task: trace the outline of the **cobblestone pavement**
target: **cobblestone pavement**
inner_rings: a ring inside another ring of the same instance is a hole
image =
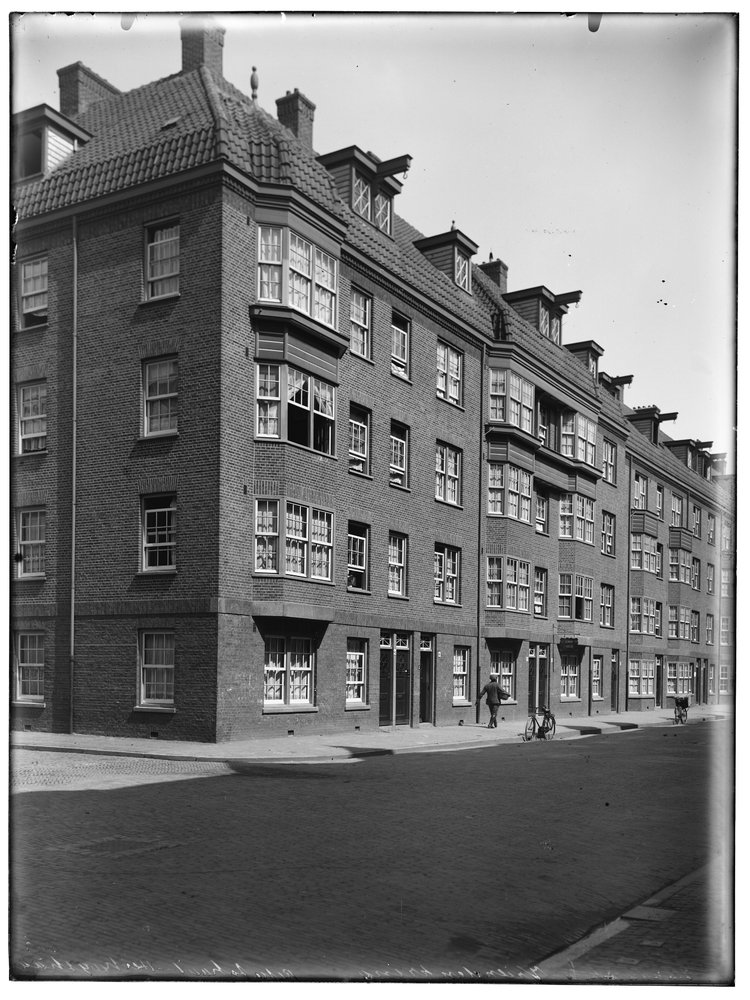
[[[271,978],[527,980],[598,926],[610,924],[657,892],[708,864],[720,840],[709,817],[725,809],[726,786],[729,723],[718,722],[551,743],[507,743],[453,753],[383,756],[334,764],[169,761],[13,751],[11,957],[16,975],[61,978]],[[686,910],[690,926],[658,947],[666,965],[680,975],[687,958],[697,961],[707,982],[723,975],[702,931],[713,890],[710,878],[700,900],[674,894],[663,908]],[[635,968],[606,954],[601,959],[617,981],[632,981],[633,969],[655,976],[640,944]],[[630,944],[628,929],[604,945]],[[571,978],[559,969],[551,981]]]

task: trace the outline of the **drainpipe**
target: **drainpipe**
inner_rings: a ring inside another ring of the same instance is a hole
[[[632,523],[632,489],[633,485],[632,458],[628,454],[627,458],[628,468],[628,504],[626,546],[627,587],[626,596],[625,619],[626,630],[625,635],[626,648],[625,653],[625,711],[628,711],[628,699],[629,687],[628,672],[629,668],[630,622],[630,593],[632,572],[630,550],[630,538]],[[618,669],[617,711],[620,712],[620,694],[619,690],[620,674]]]
[[[482,688],[480,659],[481,655],[482,613],[483,570],[483,529],[484,525],[483,488],[483,477],[485,406],[484,388],[485,382],[486,348],[482,343],[480,382],[480,423],[478,485],[479,489],[478,502],[477,600],[477,638],[476,677],[477,681],[476,696]],[[477,703],[475,717],[477,724],[480,720],[481,706]]]
[[[75,594],[76,572],[76,552],[77,452],[76,448],[77,438],[77,330],[78,266],[77,217],[73,215],[72,224],[73,270],[72,307],[72,459],[71,548],[70,620],[69,681],[70,685],[69,706],[69,732],[74,733],[74,690],[75,668]]]

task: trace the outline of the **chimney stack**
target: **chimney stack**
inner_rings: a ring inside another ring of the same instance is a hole
[[[180,20],[182,48],[182,73],[188,73],[197,69],[204,65],[218,78],[223,78],[223,50],[225,30],[210,15],[188,15]]]
[[[96,74],[79,61],[57,71],[60,94],[60,111],[66,118],[74,118],[94,103],[102,99],[121,93],[118,89]]]
[[[286,95],[276,101],[278,121],[292,131],[295,136],[309,149],[313,149],[313,125],[315,105],[296,88],[293,93],[288,90]]]
[[[494,282],[499,286],[501,294],[507,293],[507,286],[508,266],[499,259],[494,259],[487,262],[479,264],[480,269]]]

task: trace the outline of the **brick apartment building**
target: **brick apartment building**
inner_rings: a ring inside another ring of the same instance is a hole
[[[313,150],[314,104],[296,90],[278,99],[276,119],[241,92],[222,77],[223,28],[195,17],[181,21],[183,71],[125,94],[78,62],[59,71],[60,112],[43,105],[14,116],[17,226],[12,347],[13,728],[213,741],[265,735],[475,722],[477,692],[494,668],[511,694],[504,717],[522,720],[533,706],[548,703],[560,717],[669,706],[677,693],[711,704],[734,697],[734,484],[709,442],[670,440],[659,425],[676,415],[626,407],[622,392],[633,376],[611,377],[599,368],[603,350],[595,341],[562,344],[562,318],[581,292],[554,293],[544,286],[509,292],[504,262],[472,263],[478,246],[459,229],[425,238],[394,212],[410,156],[383,161],[353,145],[321,156]]]

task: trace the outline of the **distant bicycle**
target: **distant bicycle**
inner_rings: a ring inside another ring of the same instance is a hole
[[[538,720],[539,709],[528,718],[523,737],[524,741],[530,741],[533,739],[552,739],[555,733],[556,725],[554,716],[548,708],[544,707],[540,710],[543,715],[541,722]]]
[[[675,724],[687,724],[689,699],[685,696],[680,698],[675,698],[674,709],[674,720]]]

